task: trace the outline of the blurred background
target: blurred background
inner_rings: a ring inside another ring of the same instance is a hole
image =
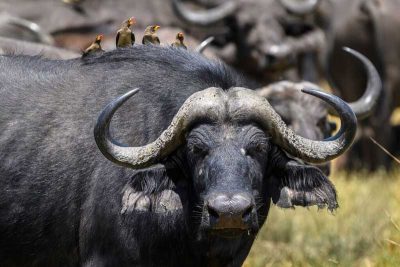
[[[132,16],[137,22],[131,27],[136,37],[136,43],[140,44],[145,28],[150,25],[161,25],[158,35],[163,45],[170,45],[178,32],[183,32],[188,50],[194,50],[206,38],[213,37],[203,52],[205,57],[223,61],[248,77],[251,82],[265,89],[267,98],[282,117],[297,133],[312,139],[320,139],[332,135],[339,125],[334,116],[330,115],[329,109],[288,89],[280,81],[296,83],[305,81],[337,95],[351,103],[368,103],[370,97],[364,92],[368,85],[365,69],[358,59],[342,50],[345,45],[362,53],[373,62],[382,80],[382,88],[374,111],[359,117],[359,126],[356,140],[351,150],[334,162],[333,166],[321,166],[336,186],[338,191],[340,208],[333,213],[315,208],[308,209],[284,210],[272,206],[266,226],[260,233],[244,266],[400,266],[400,127],[400,15],[400,0],[157,0],[0,0],[0,54],[20,54],[35,55],[55,59],[67,59],[81,56],[82,51],[90,45],[98,34],[104,35],[101,45],[104,50],[115,50],[115,36],[122,23]]]

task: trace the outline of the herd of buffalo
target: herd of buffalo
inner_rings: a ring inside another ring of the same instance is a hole
[[[141,1],[120,0],[0,0],[0,266],[9,267],[39,266],[92,267],[143,266],[241,266],[248,254],[259,230],[266,220],[271,203],[283,208],[318,206],[332,211],[338,208],[336,190],[329,178],[331,160],[338,158],[337,168],[348,170],[390,168],[394,166],[391,158],[371,142],[371,138],[394,153],[400,154],[400,126],[391,124],[392,112],[400,106],[400,38],[398,34],[400,2],[396,0],[154,0]]]

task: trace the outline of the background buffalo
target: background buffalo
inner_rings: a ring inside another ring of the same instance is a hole
[[[322,102],[298,92],[304,83],[292,83],[307,80],[327,88],[327,81],[334,93],[349,102],[355,101],[361,96],[366,85],[363,66],[341,50],[343,46],[354,48],[367,56],[374,64],[383,80],[384,92],[373,116],[361,123],[357,137],[364,141],[355,144],[354,150],[345,157],[340,158],[340,168],[332,167],[333,173],[330,177],[338,187],[340,208],[334,217],[324,214],[298,210],[296,214],[271,208],[268,227],[261,231],[246,264],[253,266],[264,266],[270,264],[324,265],[329,264],[356,265],[398,265],[398,244],[400,239],[398,205],[399,175],[394,161],[371,142],[369,136],[374,137],[392,153],[398,156],[400,143],[398,135],[399,113],[392,111],[398,106],[396,84],[398,65],[396,38],[398,3],[394,1],[361,0],[357,1],[262,1],[186,0],[181,3],[190,10],[206,13],[228,2],[235,2],[239,8],[207,27],[187,23],[172,5],[180,1],[118,1],[98,0],[70,1],[66,0],[14,1],[3,0],[0,4],[0,35],[30,41],[21,43],[12,39],[0,38],[0,53],[5,54],[26,54],[52,58],[77,58],[81,51],[90,44],[98,33],[105,33],[104,49],[114,50],[116,31],[124,19],[135,15],[138,24],[133,28],[139,41],[145,27],[150,24],[161,24],[160,37],[164,44],[172,42],[177,32],[184,30],[191,50],[205,37],[215,36],[215,40],[205,52],[207,57],[220,58],[250,77],[251,88],[276,88],[270,101],[287,122],[294,119],[295,123],[305,121],[304,113],[316,129],[332,130],[339,127],[337,121],[326,115],[327,110]],[[367,174],[364,170],[379,170],[383,167],[395,169],[389,172],[372,172]],[[362,172],[352,173],[343,172],[343,167],[350,169],[362,169]],[[287,78],[290,86],[286,83],[270,84]],[[296,132],[307,136],[309,128]],[[35,45],[30,42],[39,42],[43,44]]]

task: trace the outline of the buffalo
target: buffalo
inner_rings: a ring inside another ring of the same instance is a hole
[[[43,31],[39,25],[31,21],[18,17],[2,12],[4,13],[0,13],[0,36],[10,37],[8,38],[22,39],[27,41],[43,43],[49,45],[54,44],[54,40],[50,35]]]
[[[337,1],[321,1],[319,11],[328,23],[324,30],[328,36],[327,67],[333,83],[337,85],[338,95],[349,101],[355,99],[361,95],[366,79],[360,66],[353,66],[351,59],[344,57],[340,50],[343,45],[351,47],[368,56],[377,68],[382,78],[383,84],[383,92],[376,111],[371,117],[360,125],[360,138],[347,156],[348,160],[344,163],[347,168],[354,169],[363,168],[373,170],[383,166],[390,167],[389,157],[372,144],[367,136],[371,136],[388,149],[396,139],[396,135],[392,130],[390,124],[390,116],[395,107],[400,107],[400,96],[398,88],[400,84],[399,66],[400,50],[400,40],[395,32],[400,22],[396,11],[400,8],[399,2],[395,0],[382,1],[370,0],[363,0],[349,1],[339,0]],[[346,88],[352,88],[352,90],[343,90]]]
[[[371,0],[343,1],[320,1],[316,0],[298,1],[292,0],[270,1],[196,1],[207,7],[206,11],[195,11],[188,8],[179,0],[173,0],[175,12],[184,19],[195,25],[205,26],[217,23],[229,26],[228,42],[235,44],[235,49],[229,49],[236,56],[228,55],[223,50],[220,54],[223,59],[240,68],[245,68],[259,79],[268,81],[283,79],[286,68],[295,65],[297,70],[288,74],[291,80],[303,79],[314,82],[327,77],[335,85],[336,93],[347,100],[352,101],[362,96],[366,81],[362,65],[355,62],[341,51],[342,46],[349,46],[366,54],[374,64],[383,78],[384,89],[374,114],[361,125],[359,136],[372,135],[385,146],[390,146],[395,136],[391,130],[389,120],[392,109],[400,104],[399,95],[395,89],[399,79],[397,72],[398,45],[395,38],[389,43],[384,41],[394,35],[392,26],[398,23],[396,12],[398,5],[397,1],[377,1]],[[369,139],[358,143],[348,156],[346,163],[347,168],[362,168],[375,169],[383,164],[389,165],[388,157],[371,147],[371,143]]]
[[[124,0],[114,1],[104,0],[66,1],[40,0],[32,4],[31,1],[22,0],[17,2],[5,0],[0,5],[0,9],[7,11],[0,14],[0,36],[34,42],[40,42],[44,44],[51,44],[71,50],[80,52],[90,45],[99,33],[105,34],[101,45],[106,51],[115,48],[115,34],[124,18],[135,16],[137,23],[133,28],[137,40],[141,40],[144,30],[148,25],[157,24],[163,25],[158,33],[162,43],[172,43],[175,39],[177,32],[182,31],[182,25],[173,13],[170,2],[158,0],[146,1],[134,1]],[[189,47],[196,47],[201,39],[196,39],[185,33],[185,41]],[[206,51],[207,56],[216,57],[213,53]]]
[[[258,94],[268,99],[268,100],[287,125],[293,129],[297,133],[304,137],[315,140],[329,137],[336,129],[336,124],[329,121],[328,114],[334,115],[326,104],[309,95],[301,93],[301,88],[311,88],[315,90],[323,91],[323,89],[317,85],[309,82],[300,82],[296,83],[285,81],[281,81],[259,89],[257,90]],[[378,72],[370,60],[358,52],[345,47],[345,51],[357,59],[362,63],[367,81],[366,87],[362,96],[354,102],[348,103],[356,115],[358,119],[363,119],[371,115],[378,104],[382,89],[382,83]],[[330,174],[330,163],[319,166],[326,174]]]
[[[315,82],[318,77],[318,67],[317,56],[324,47],[326,43],[324,32],[313,24],[313,12],[318,6],[318,1],[291,1],[283,0],[279,1],[269,0],[236,1],[232,0],[226,1],[196,1],[207,9],[203,10],[195,10],[190,8],[180,0],[172,0],[175,13],[185,21],[195,26],[202,26],[206,33],[216,35],[216,46],[221,47],[217,50],[220,57],[230,64],[245,71],[259,80],[266,82],[281,80],[284,76],[299,80],[304,79]],[[213,25],[210,30],[204,27]],[[200,31],[192,30],[195,34]]]
[[[136,33],[142,32],[147,25],[160,23],[163,27],[182,28],[197,40],[201,40],[211,35],[216,36],[216,44],[218,56],[234,66],[246,71],[260,79],[268,82],[281,79],[282,73],[288,69],[295,67],[302,77],[315,82],[316,75],[313,67],[316,52],[322,49],[325,43],[324,34],[321,30],[315,28],[306,20],[301,19],[305,10],[300,12],[288,1],[257,0],[249,1],[195,1],[200,4],[210,8],[199,22],[198,16],[193,16],[193,11],[183,8],[179,1],[175,0],[163,1],[159,0],[145,1],[137,1],[121,0],[117,1],[101,0],[67,1],[40,0],[34,3],[24,0],[18,2],[7,0],[0,4],[0,9],[4,10],[14,18],[13,22],[18,22],[18,31],[13,29],[12,34],[19,34],[22,25],[27,31],[15,37],[28,39],[26,35],[32,32],[27,23],[20,25],[29,18],[31,25],[36,25],[33,38],[37,40],[52,39],[55,45],[78,51],[83,50],[95,37],[100,31],[113,40],[115,33],[123,19],[136,15],[137,23],[135,27]],[[217,26],[199,29],[181,21],[173,12],[173,7],[179,16],[197,25],[210,25],[217,22]],[[312,3],[306,3],[304,7],[312,14],[317,5]],[[287,76],[291,78],[300,78],[293,71],[289,71]],[[173,40],[176,32],[174,33],[167,40]],[[239,6],[241,11],[235,13]],[[214,6],[223,3],[219,8]],[[106,42],[104,48],[108,47]]]
[[[167,27],[178,27],[178,20],[174,15],[169,1],[160,0],[142,1],[118,0],[119,1],[101,0],[86,0],[82,1],[78,0],[71,1],[67,0],[39,0],[34,2],[27,0],[16,1],[10,0],[5,0],[0,2],[0,10],[4,11],[0,16],[0,35],[7,37],[12,37],[29,41],[40,41],[43,43],[49,43],[46,39],[52,39],[52,43],[58,46],[78,51],[82,50],[95,39],[96,34],[102,33],[114,41],[112,43],[115,47],[115,35],[121,23],[126,19],[135,15],[137,23],[134,28],[136,33],[142,32],[149,25],[157,24],[162,25],[164,30]],[[175,38],[176,32],[174,32],[168,40],[172,42]]]
[[[25,41],[18,40],[9,38],[0,37],[0,54],[19,54],[35,56],[39,55],[46,58],[57,59],[68,59],[75,58],[80,56],[80,54],[67,50],[61,48],[57,48],[52,46]]]
[[[0,266],[240,266],[246,257],[260,227],[264,224],[271,202],[283,208],[315,205],[333,210],[338,207],[334,186],[318,168],[303,163],[323,163],[337,157],[350,147],[356,131],[356,118],[350,107],[339,98],[320,91],[304,89],[305,93],[318,97],[331,105],[341,119],[341,127],[336,135],[322,141],[306,139],[296,134],[285,124],[266,99],[249,88],[247,79],[221,63],[209,60],[197,53],[175,48],[148,45],[116,50],[66,61],[14,55],[0,56]]]

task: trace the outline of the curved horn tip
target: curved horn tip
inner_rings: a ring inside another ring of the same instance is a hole
[[[342,50],[348,53],[352,54],[356,56],[361,56],[359,55],[363,56],[361,53],[349,47],[344,46],[343,48],[342,46]]]
[[[364,119],[371,115],[374,109],[378,103],[378,100],[382,92],[383,88],[381,78],[379,73],[373,64],[366,56],[359,52],[351,48],[347,47],[341,48],[346,52],[360,60],[363,65],[367,75],[367,85],[364,93],[361,98],[356,101],[348,104],[352,109],[356,115],[358,119]]]
[[[138,88],[134,88],[136,89],[131,89],[133,90],[129,91],[120,97],[120,98],[124,98],[127,97],[128,99],[132,96],[136,94],[136,93],[140,91],[140,89]]]
[[[215,40],[215,37],[213,36],[209,36],[211,37],[208,37],[205,41],[211,42]]]
[[[341,123],[341,126],[338,132],[333,136],[323,140],[326,141],[332,141],[340,139],[343,139],[336,144],[337,145],[342,146],[340,153],[335,156],[329,156],[327,159],[331,160],[346,151],[351,145],[354,140],[356,134],[357,128],[357,118],[350,105],[343,100],[339,97],[320,91],[312,89],[304,88],[300,90],[307,94],[312,95],[321,99],[333,107],[339,115]],[[315,163],[319,163],[316,160]]]
[[[304,93],[320,98],[324,100],[328,100],[329,102],[333,102],[331,99],[337,100],[335,102],[339,101],[345,103],[342,99],[337,96],[321,91],[309,88],[303,88],[300,90]],[[345,107],[350,111],[351,111],[350,107]]]
[[[100,151],[106,158],[115,163],[122,166],[127,167],[131,167],[128,163],[121,161],[119,156],[115,155],[113,151],[113,147],[119,146],[111,137],[109,132],[109,128],[110,122],[114,114],[118,108],[139,91],[139,87],[129,91],[123,95],[115,99],[110,103],[103,109],[98,117],[97,121],[94,128],[94,138],[97,145]]]
[[[364,55],[356,50],[353,49],[349,47],[342,47],[342,50],[354,56],[363,62],[365,62],[369,64],[367,65],[371,65],[373,66],[372,62]]]
[[[124,103],[139,91],[139,88],[136,88],[129,91],[123,95],[115,99],[110,103],[103,109],[98,117],[97,123],[96,123],[94,131],[95,135],[96,138],[100,136],[101,132],[102,129],[107,127],[109,121],[112,117],[115,111]]]
[[[103,109],[98,117],[94,130],[94,133],[96,142],[98,141],[102,142],[102,139],[101,141],[103,131],[108,128],[109,123],[113,115],[118,108],[129,99],[139,91],[139,87],[134,89],[117,98],[110,103]]]
[[[312,95],[323,100],[331,105],[340,106],[341,108],[341,112],[340,116],[344,115],[348,115],[346,117],[349,123],[357,125],[357,118],[350,106],[343,100],[339,97],[334,95],[329,94],[325,92],[307,88],[302,88],[301,90],[302,92],[307,94]]]
[[[111,117],[114,111],[139,91],[139,88],[136,88],[129,91],[115,99],[104,108],[99,116],[99,120],[101,120],[104,116]]]
[[[211,36],[209,37],[204,40],[195,48],[195,52],[201,53],[202,54],[207,47],[215,40],[215,37],[213,36]]]

